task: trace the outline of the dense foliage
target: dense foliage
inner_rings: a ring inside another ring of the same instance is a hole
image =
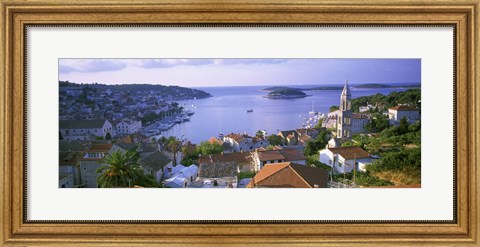
[[[351,108],[354,112],[358,112],[360,106],[365,106],[369,104],[376,106],[376,110],[372,110],[369,112],[381,112],[391,107],[401,104],[406,104],[415,107],[420,108],[421,104],[421,92],[420,88],[413,88],[405,91],[397,92],[393,92],[387,95],[385,95],[378,93],[374,95],[358,97],[351,100]],[[337,106],[331,106],[330,111],[336,110],[332,107],[339,107]]]
[[[133,187],[133,186],[152,187],[157,187],[159,186],[152,175],[145,175],[143,169],[138,164],[138,154],[134,152],[127,152],[125,153],[118,151],[107,155],[102,161],[102,165],[97,168],[96,172],[101,175],[97,179],[97,187],[104,188]]]
[[[316,138],[310,140],[306,143],[304,152],[305,156],[313,155],[318,153],[318,151],[325,148],[327,144],[330,137],[330,132],[327,130],[323,130],[321,131],[320,131]]]
[[[223,150],[223,146],[218,143],[211,143],[207,141],[205,141],[198,144],[193,152],[187,152],[187,151],[186,147],[183,147],[182,150],[183,155],[181,163],[185,166],[189,166],[194,164],[198,165],[198,159],[200,155],[211,155],[221,153]]]
[[[257,174],[254,172],[239,172],[237,175],[238,180],[246,178],[252,178]]]
[[[333,175],[333,180],[337,182],[341,182],[347,184],[349,184],[350,181],[362,187],[388,186],[394,185],[393,183],[387,180],[383,179],[377,177],[372,175],[371,173],[367,171],[368,172],[355,172],[357,173],[352,172],[343,174],[339,174]]]
[[[282,137],[274,134],[267,136],[267,140],[269,141],[270,145],[276,146],[277,145],[281,146],[282,145],[284,144],[283,139]]]

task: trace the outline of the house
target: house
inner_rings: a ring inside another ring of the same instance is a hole
[[[297,164],[290,162],[278,163],[268,164],[263,167],[246,186],[248,188],[326,188],[328,185],[328,171],[324,169]]]
[[[324,149],[319,151],[319,161],[333,168],[334,173],[339,174],[347,173],[351,172],[355,167],[357,171],[366,171],[366,165],[372,163],[372,159],[368,153],[360,147],[354,146],[344,147],[330,148]]]
[[[247,151],[252,151],[260,147],[267,147],[270,143],[265,139],[261,137],[253,137],[249,136],[245,133],[237,134],[231,133],[222,137],[225,144],[231,148],[234,152]]]
[[[241,152],[225,153],[210,155],[205,155],[200,157],[198,161],[199,165],[199,176],[202,177],[212,178],[225,177],[234,177],[238,172],[253,171],[252,154],[249,152],[245,152]]]
[[[351,124],[351,133],[354,134],[361,133],[365,133],[365,126],[370,122],[369,115],[363,114],[353,113],[351,116],[352,121]]]
[[[139,159],[138,163],[144,170],[144,174],[149,174],[154,176],[156,181],[160,182],[165,175],[172,171],[173,167],[172,163],[173,163],[171,159],[160,151],[156,151],[146,156]]]
[[[285,145],[290,146],[294,145],[298,145],[298,134],[296,130],[289,130],[285,131],[281,131],[277,133],[278,136],[282,137],[283,140]]]
[[[68,184],[72,187],[78,187],[81,183],[79,160],[84,157],[85,153],[81,151],[59,151],[59,171],[60,179],[61,180],[67,178],[72,181]],[[60,188],[62,188],[62,182],[60,181]]]
[[[90,148],[86,150],[84,155],[79,161],[81,182],[81,186],[88,188],[97,188],[97,179],[100,174],[97,174],[96,171],[104,157],[107,155],[112,147],[112,144],[92,144]]]
[[[370,111],[368,110],[372,110],[376,109],[376,106],[369,104],[368,105],[368,101],[366,106],[359,106],[359,111],[360,113]]]
[[[395,121],[399,121],[403,118],[406,118],[409,123],[413,123],[420,120],[420,113],[419,109],[406,105],[397,105],[397,106],[389,108],[388,111],[388,115],[389,119]]]
[[[253,166],[254,171],[258,171],[262,169],[265,165],[275,163],[288,162],[292,162],[297,164],[306,165],[306,158],[303,153],[296,149],[287,149],[283,148],[285,149],[272,150],[260,151],[258,150],[252,153],[251,159],[253,160],[254,168]]]
[[[142,125],[141,121],[138,121],[130,119],[125,119],[115,124],[116,134],[121,135],[127,135],[136,133],[140,131],[142,127]]]
[[[60,139],[67,140],[94,140],[97,138],[107,139],[111,139],[114,135],[112,125],[108,120],[102,119],[97,119],[93,120],[60,120],[59,126],[60,132]]]
[[[188,187],[188,185],[197,179],[198,175],[198,167],[195,165],[190,165],[192,166],[185,167],[178,172],[176,173],[170,178],[164,180],[164,184],[166,187],[173,188],[184,188]]]

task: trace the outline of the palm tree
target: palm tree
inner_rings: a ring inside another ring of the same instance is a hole
[[[177,153],[181,148],[181,141],[175,137],[171,136],[169,138],[168,137],[164,143],[165,147],[169,152],[173,153],[173,165],[175,166],[177,165],[176,160]]]
[[[102,173],[97,179],[98,186],[103,188],[122,187],[128,187],[132,186],[140,180],[143,174],[143,171],[139,165],[137,165],[138,158],[136,153],[129,151],[125,153],[119,150],[118,151],[107,155],[102,161],[102,165],[96,169],[96,173]]]

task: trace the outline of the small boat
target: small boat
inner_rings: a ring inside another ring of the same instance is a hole
[[[249,109],[248,111],[247,109],[247,113],[249,113],[253,112],[253,109]]]

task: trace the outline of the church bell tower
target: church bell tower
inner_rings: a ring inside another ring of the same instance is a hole
[[[340,101],[340,105],[339,109],[340,111],[337,118],[337,138],[350,138],[351,136],[351,119],[352,115],[351,104],[351,96],[350,89],[348,85],[348,80],[347,80],[341,94]]]

